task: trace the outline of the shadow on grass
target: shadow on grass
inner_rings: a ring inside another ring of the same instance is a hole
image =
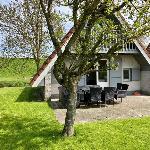
[[[1,118],[2,120],[0,123],[1,130],[0,143],[0,149],[8,149],[6,150],[12,149],[10,150],[17,149],[37,149],[35,150],[42,148],[40,147],[45,147],[46,150],[47,145],[52,147],[53,150],[53,144],[54,144],[60,139],[62,139],[60,132],[61,130],[61,126],[54,121],[45,122],[44,120],[35,118],[19,118],[14,116],[8,115]]]
[[[113,105],[117,105],[121,103],[120,102],[116,102],[115,100],[114,104],[113,103],[113,102],[105,104],[106,103],[101,103],[97,105],[98,104],[93,103],[95,104],[89,103],[89,105],[83,104],[79,105],[81,106],[76,108],[79,109],[86,109],[97,108],[101,108],[106,107],[110,105],[112,105],[113,107]],[[66,107],[62,104],[63,103],[58,100],[51,100],[53,101],[49,100],[47,102],[49,107],[53,109],[66,109]]]
[[[44,94],[43,96],[44,92],[44,87],[34,87],[36,88],[30,87],[25,87],[21,93],[18,97],[16,101],[17,102],[34,102],[32,101],[36,102],[37,100],[37,102],[45,100],[44,99]]]

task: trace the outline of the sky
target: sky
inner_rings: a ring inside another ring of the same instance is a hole
[[[0,0],[0,4],[7,4],[12,1],[10,0]]]
[[[71,14],[71,10],[69,8],[63,7],[57,7],[56,10],[59,11],[63,14]],[[65,31],[67,32],[73,25],[74,24],[70,21],[66,23],[65,26]],[[0,4],[7,4],[11,2],[12,1],[14,0],[0,0]],[[146,45],[149,43],[150,39],[150,38],[147,38],[143,40],[146,42]],[[1,42],[1,35],[0,37],[0,44]],[[22,0],[17,0],[20,1]],[[1,49],[1,48],[0,47],[0,49]]]
[[[57,7],[56,10],[57,10],[64,14],[71,14],[71,12],[69,8],[63,7]],[[68,22],[65,26],[65,30],[67,31],[73,26],[72,22]],[[7,4],[11,2],[12,1],[14,0],[0,0],[0,4]],[[17,0],[20,1],[22,0]]]
[[[69,8],[63,7],[56,7],[56,11],[58,11],[63,14],[65,15],[66,14],[71,14],[71,10]],[[68,22],[64,24],[65,30],[65,32],[68,32],[73,25],[74,24],[70,21],[66,21]],[[14,0],[0,0],[0,4],[8,4],[12,1]],[[1,36],[3,35],[0,35],[0,45],[2,42],[2,37]],[[0,51],[2,49],[0,46]],[[17,0],[20,1],[22,0]]]

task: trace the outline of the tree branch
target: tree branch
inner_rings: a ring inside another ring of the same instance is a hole
[[[44,5],[43,0],[40,0],[40,4],[43,12],[46,19],[47,24],[50,36],[51,36],[51,39],[55,48],[56,49],[60,49],[60,44],[58,40],[55,35],[53,26],[51,22],[52,18],[51,20],[51,14],[50,16],[51,10],[52,0],[51,1],[49,0],[48,3],[48,10],[47,11],[49,12],[46,12],[46,9]],[[60,53],[60,52],[61,51],[57,52]]]

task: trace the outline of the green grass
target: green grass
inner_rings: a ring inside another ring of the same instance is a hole
[[[39,102],[33,101],[34,97],[34,94],[29,96],[30,92],[30,89],[19,88],[13,87],[15,88],[1,88],[0,91],[0,150],[56,150],[150,150],[150,117],[134,119],[107,121],[101,121],[92,123],[88,123],[75,125],[76,133],[75,137],[68,138],[64,138],[60,135],[63,125],[59,124],[56,119],[52,109],[48,106],[46,102]]]
[[[7,86],[9,84],[14,85],[12,84],[17,85],[17,83],[21,85],[25,85],[25,83],[28,83],[33,75],[36,73],[36,66],[33,59],[21,59],[17,58],[11,59],[4,59],[0,58],[0,83]]]

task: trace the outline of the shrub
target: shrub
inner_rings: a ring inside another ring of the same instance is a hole
[[[29,84],[23,81],[0,81],[0,88],[5,87],[23,87],[28,85]]]

